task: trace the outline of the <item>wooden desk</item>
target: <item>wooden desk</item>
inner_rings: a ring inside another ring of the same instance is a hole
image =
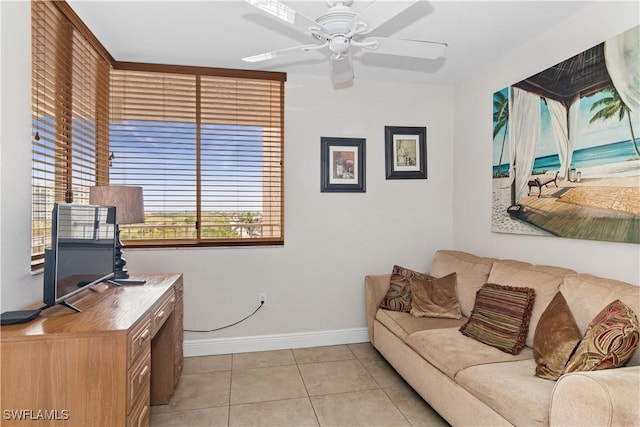
[[[183,281],[181,273],[135,276],[148,282],[142,286],[111,286],[103,292],[84,291],[68,300],[83,312],[77,314],[65,307],[58,306],[47,309],[36,319],[28,323],[0,327],[1,384],[0,407],[2,411],[2,425],[13,426],[23,425],[108,426],[149,426],[149,404],[166,404],[172,395],[182,370],[183,356]]]

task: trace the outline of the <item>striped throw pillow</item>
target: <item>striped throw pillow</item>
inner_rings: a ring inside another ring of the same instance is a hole
[[[527,335],[531,313],[535,297],[535,290],[530,288],[506,286],[494,284],[485,284],[476,294],[475,304],[469,319],[460,329],[463,334],[507,353],[518,354],[524,346]]]

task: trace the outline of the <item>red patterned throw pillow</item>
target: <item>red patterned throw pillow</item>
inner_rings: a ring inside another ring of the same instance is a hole
[[[575,352],[567,364],[564,371],[566,373],[578,371],[589,371],[620,367],[624,365],[633,355],[639,344],[640,331],[637,316],[629,307],[618,299],[609,304],[592,320]]]
[[[535,296],[535,289],[523,287],[515,287],[492,284],[485,284],[476,294],[475,304],[469,319],[460,329],[463,334],[507,353],[518,354],[524,346],[527,335],[530,318]]]
[[[412,295],[411,293],[410,282],[412,278],[426,278],[423,274],[414,271],[394,264],[390,279],[390,286],[379,307],[380,308],[395,311],[399,311],[409,313],[411,309]]]

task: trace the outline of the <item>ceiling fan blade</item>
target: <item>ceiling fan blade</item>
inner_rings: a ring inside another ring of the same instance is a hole
[[[242,58],[242,61],[249,62],[260,62],[269,60],[273,59],[293,53],[302,52],[307,52],[312,50],[316,50],[326,46],[328,44],[313,44],[309,45],[304,45],[273,51],[260,54],[252,56]]]
[[[323,26],[314,20],[298,12],[289,6],[284,4],[277,0],[243,0],[252,6],[257,8],[263,12],[268,14],[288,24],[298,28],[308,33],[310,28],[316,27],[325,30]]]
[[[427,59],[436,59],[442,56],[447,46],[446,43],[435,42],[415,40],[407,40],[386,38],[374,37],[369,37],[361,42],[367,44],[374,41],[377,47],[371,47],[364,50],[367,52],[378,53]]]
[[[359,22],[363,22],[367,24],[367,28],[362,34],[370,33],[383,24],[421,0],[403,1],[391,1],[377,2],[373,0],[366,8],[350,20],[349,28],[354,28],[355,23]]]
[[[352,56],[350,52],[348,52],[338,59],[336,54],[331,56],[331,73],[332,81],[334,86],[343,86],[346,84],[351,82],[354,78]]]

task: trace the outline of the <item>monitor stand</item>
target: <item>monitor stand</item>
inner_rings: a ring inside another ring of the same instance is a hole
[[[57,304],[51,305],[45,305],[37,309],[29,310],[12,311],[1,313],[0,324],[3,325],[8,325],[26,323],[37,318],[43,310],[45,310],[56,305],[61,305],[66,307],[76,312],[80,313],[82,311],[66,301],[62,301]]]
[[[82,311],[71,304],[65,301],[63,301],[59,303],[59,304],[72,310],[79,313]]]
[[[126,279],[110,279],[106,282],[117,286],[130,285],[144,285],[146,282],[146,280]]]

